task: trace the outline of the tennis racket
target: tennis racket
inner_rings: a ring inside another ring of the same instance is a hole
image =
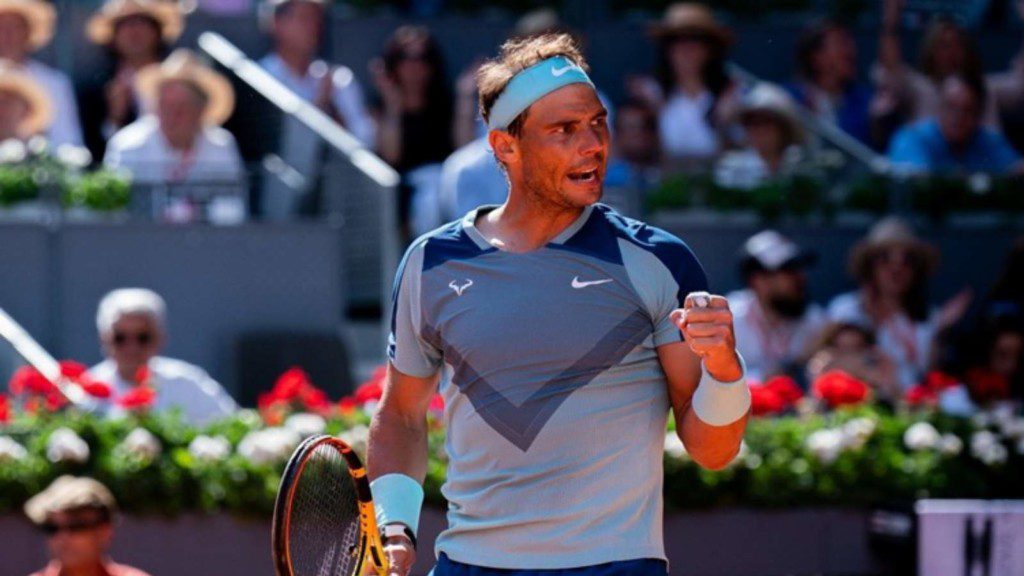
[[[60,364],[19,324],[5,311],[0,307],[0,337],[8,341],[14,349],[25,361],[39,372],[43,377],[54,385],[59,393],[72,404],[79,405],[86,404],[87,396],[84,390],[74,382],[61,374]]]
[[[387,563],[378,529],[366,470],[356,453],[345,442],[333,437],[320,435],[309,438],[299,445],[286,466],[276,498],[272,531],[272,553],[277,576],[357,576],[367,573],[385,574],[387,570]]]

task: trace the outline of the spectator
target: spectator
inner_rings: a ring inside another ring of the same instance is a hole
[[[1014,243],[994,285],[989,292],[982,312],[987,316],[994,316],[1011,315],[1024,317],[1024,236],[1020,236]]]
[[[374,123],[366,108],[363,91],[352,70],[346,66],[329,64],[317,57],[321,45],[328,0],[266,0],[265,10],[269,34],[273,43],[273,51],[260,61],[260,65],[299,96],[314,104],[334,119],[368,147],[373,147],[375,135]]]
[[[938,118],[919,121],[902,129],[894,136],[889,152],[890,160],[911,172],[934,173],[963,173],[978,172],[1005,173],[1024,169],[1020,157],[1002,135],[982,125],[983,104],[986,100],[986,89],[982,77],[955,74],[942,81],[941,108]]]
[[[46,535],[51,560],[47,566],[31,576],[103,575],[110,576],[149,576],[140,570],[113,562],[108,555],[114,533],[116,502],[112,494],[104,485],[93,479],[84,477],[74,477],[65,475],[57,478],[44,490],[27,501],[24,506],[25,515]]]
[[[139,370],[147,367],[149,381],[156,392],[154,411],[180,409],[185,420],[193,424],[201,424],[229,415],[238,409],[237,405],[218,383],[200,368],[179,360],[158,356],[165,342],[166,306],[162,298],[151,290],[133,288],[114,290],[106,295],[99,304],[96,320],[102,347],[107,359],[90,369],[89,376],[112,385],[115,399],[147,382],[139,382]],[[113,409],[112,415],[119,415],[119,409]]]
[[[885,0],[883,11],[883,26],[880,38],[879,60],[871,73],[879,90],[893,95],[896,106],[905,111],[905,117],[911,121],[917,121],[938,116],[941,110],[943,81],[954,75],[979,76],[983,73],[981,61],[973,42],[965,30],[949,17],[937,17],[927,28],[921,41],[919,70],[906,64],[902,54],[899,30],[902,7],[906,0]],[[983,112],[983,122],[989,128],[998,129],[998,119],[994,100],[990,98],[984,101]]]
[[[162,0],[107,0],[96,14],[91,17],[86,28],[86,34],[90,41],[107,49],[109,66],[95,84],[84,89],[82,95],[83,122],[86,142],[95,159],[103,159],[107,140],[118,130],[135,121],[139,115],[140,107],[135,89],[136,74],[148,65],[159,63],[166,55],[168,46],[174,42],[182,32],[184,21],[179,4]]]
[[[743,245],[740,255],[740,270],[747,288],[727,295],[734,318],[734,328],[737,348],[746,362],[748,377],[762,381],[772,376],[784,373],[800,376],[794,365],[805,358],[807,350],[817,336],[824,320],[824,315],[820,307],[810,302],[807,291],[806,269],[816,261],[817,257],[813,252],[802,249],[774,230],[765,230],[749,238]]]
[[[796,58],[799,72],[797,80],[787,87],[797,102],[808,109],[819,120],[836,126],[862,142],[871,145],[871,125],[870,110],[872,95],[870,88],[858,81],[857,58],[857,48],[852,34],[844,23],[835,20],[825,20],[806,29],[798,40]]]
[[[1011,398],[1024,399],[1024,327],[1019,316],[1003,315],[987,319],[973,338],[973,364],[966,372],[966,379],[969,386],[975,394],[975,400],[983,404],[986,400]],[[998,382],[997,386],[991,386],[992,382]]]
[[[57,14],[52,5],[42,0],[0,0],[0,58],[8,60],[44,89],[53,105],[54,115],[47,133],[50,144],[55,147],[63,144],[82,145],[82,137],[75,98],[71,82],[64,74],[30,58],[29,54],[47,45],[52,38]]]
[[[630,82],[630,93],[659,111],[659,129],[662,148],[668,160],[685,163],[703,163],[714,157],[722,147],[724,129],[728,124],[734,105],[734,85],[725,70],[725,54],[733,39],[732,32],[716,21],[711,11],[705,5],[693,3],[677,3],[668,7],[662,21],[652,29],[652,35],[658,43],[658,58],[657,81],[638,79]]]
[[[50,124],[53,111],[51,102],[43,87],[25,73],[7,61],[0,60],[0,142],[13,139],[24,141],[33,136],[44,133]]]
[[[915,235],[907,225],[897,218],[891,217],[877,223],[865,238],[854,247],[850,254],[849,269],[859,285],[858,290],[837,296],[828,306],[828,315],[831,320],[869,326],[875,331],[880,348],[888,353],[897,366],[899,383],[906,389],[919,382],[921,377],[934,364],[933,349],[936,336],[955,324],[963,317],[971,300],[971,293],[965,290],[952,298],[937,310],[929,310],[927,281],[938,265],[939,255],[935,249]]]
[[[400,194],[400,218],[406,239],[415,232],[425,232],[440,221],[439,194],[441,164],[455,148],[454,136],[456,132],[452,96],[447,84],[445,69],[440,47],[427,29],[419,26],[402,26],[393,33],[386,46],[382,58],[372,64],[375,83],[380,97],[377,149],[382,157],[399,171],[403,178]]]
[[[646,193],[656,186],[661,177],[661,154],[657,115],[646,103],[635,100],[630,100],[618,106],[614,119],[612,153],[605,176],[605,189],[603,201],[630,217],[641,217]]]
[[[745,137],[745,147],[739,150],[727,152],[716,165],[716,182],[727,187],[749,189],[757,186],[765,181],[794,171],[803,156],[800,147],[805,136],[793,99],[783,90],[769,83],[760,83],[740,99],[739,118]]]
[[[203,64],[188,50],[180,49],[172,53],[162,64],[150,66],[137,73],[136,86],[148,114],[117,132],[110,140],[104,162],[109,168],[128,170],[135,182],[150,183],[211,183],[238,184],[243,177],[241,159],[234,139],[231,134],[219,127],[231,114],[234,104],[234,92],[228,80]]]
[[[850,322],[834,322],[825,326],[818,337],[807,365],[807,376],[810,383],[827,372],[835,370],[842,371],[868,384],[874,392],[874,398],[896,404],[903,396],[895,363],[878,347],[874,331],[868,326]]]

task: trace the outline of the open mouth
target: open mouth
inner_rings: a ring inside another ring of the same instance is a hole
[[[598,172],[597,168],[587,170],[568,173],[568,178],[574,182],[585,183],[595,182],[598,177]]]

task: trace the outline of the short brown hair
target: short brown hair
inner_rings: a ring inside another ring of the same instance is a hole
[[[501,46],[498,57],[485,63],[477,73],[480,112],[485,122],[489,121],[490,112],[495,102],[516,74],[544,60],[557,56],[564,56],[585,71],[589,69],[576,42],[569,34],[561,33],[536,36],[509,40]],[[518,135],[526,114],[525,110],[509,126],[507,131],[514,135]]]

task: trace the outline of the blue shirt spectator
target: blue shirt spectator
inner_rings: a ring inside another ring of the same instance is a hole
[[[1003,136],[990,129],[982,127],[977,130],[964,147],[957,149],[951,146],[944,136],[936,119],[929,119],[917,122],[903,128],[895,135],[889,151],[889,157],[893,162],[915,170],[930,172],[983,172],[1004,173],[1013,167],[1022,159]]]
[[[937,118],[921,121],[901,129],[894,137],[889,153],[890,159],[896,164],[916,172],[982,172],[1003,173],[1021,168],[1020,157],[1003,136],[982,125],[983,104],[986,100],[986,90],[982,77],[959,74],[948,78],[942,83],[941,104]]]

